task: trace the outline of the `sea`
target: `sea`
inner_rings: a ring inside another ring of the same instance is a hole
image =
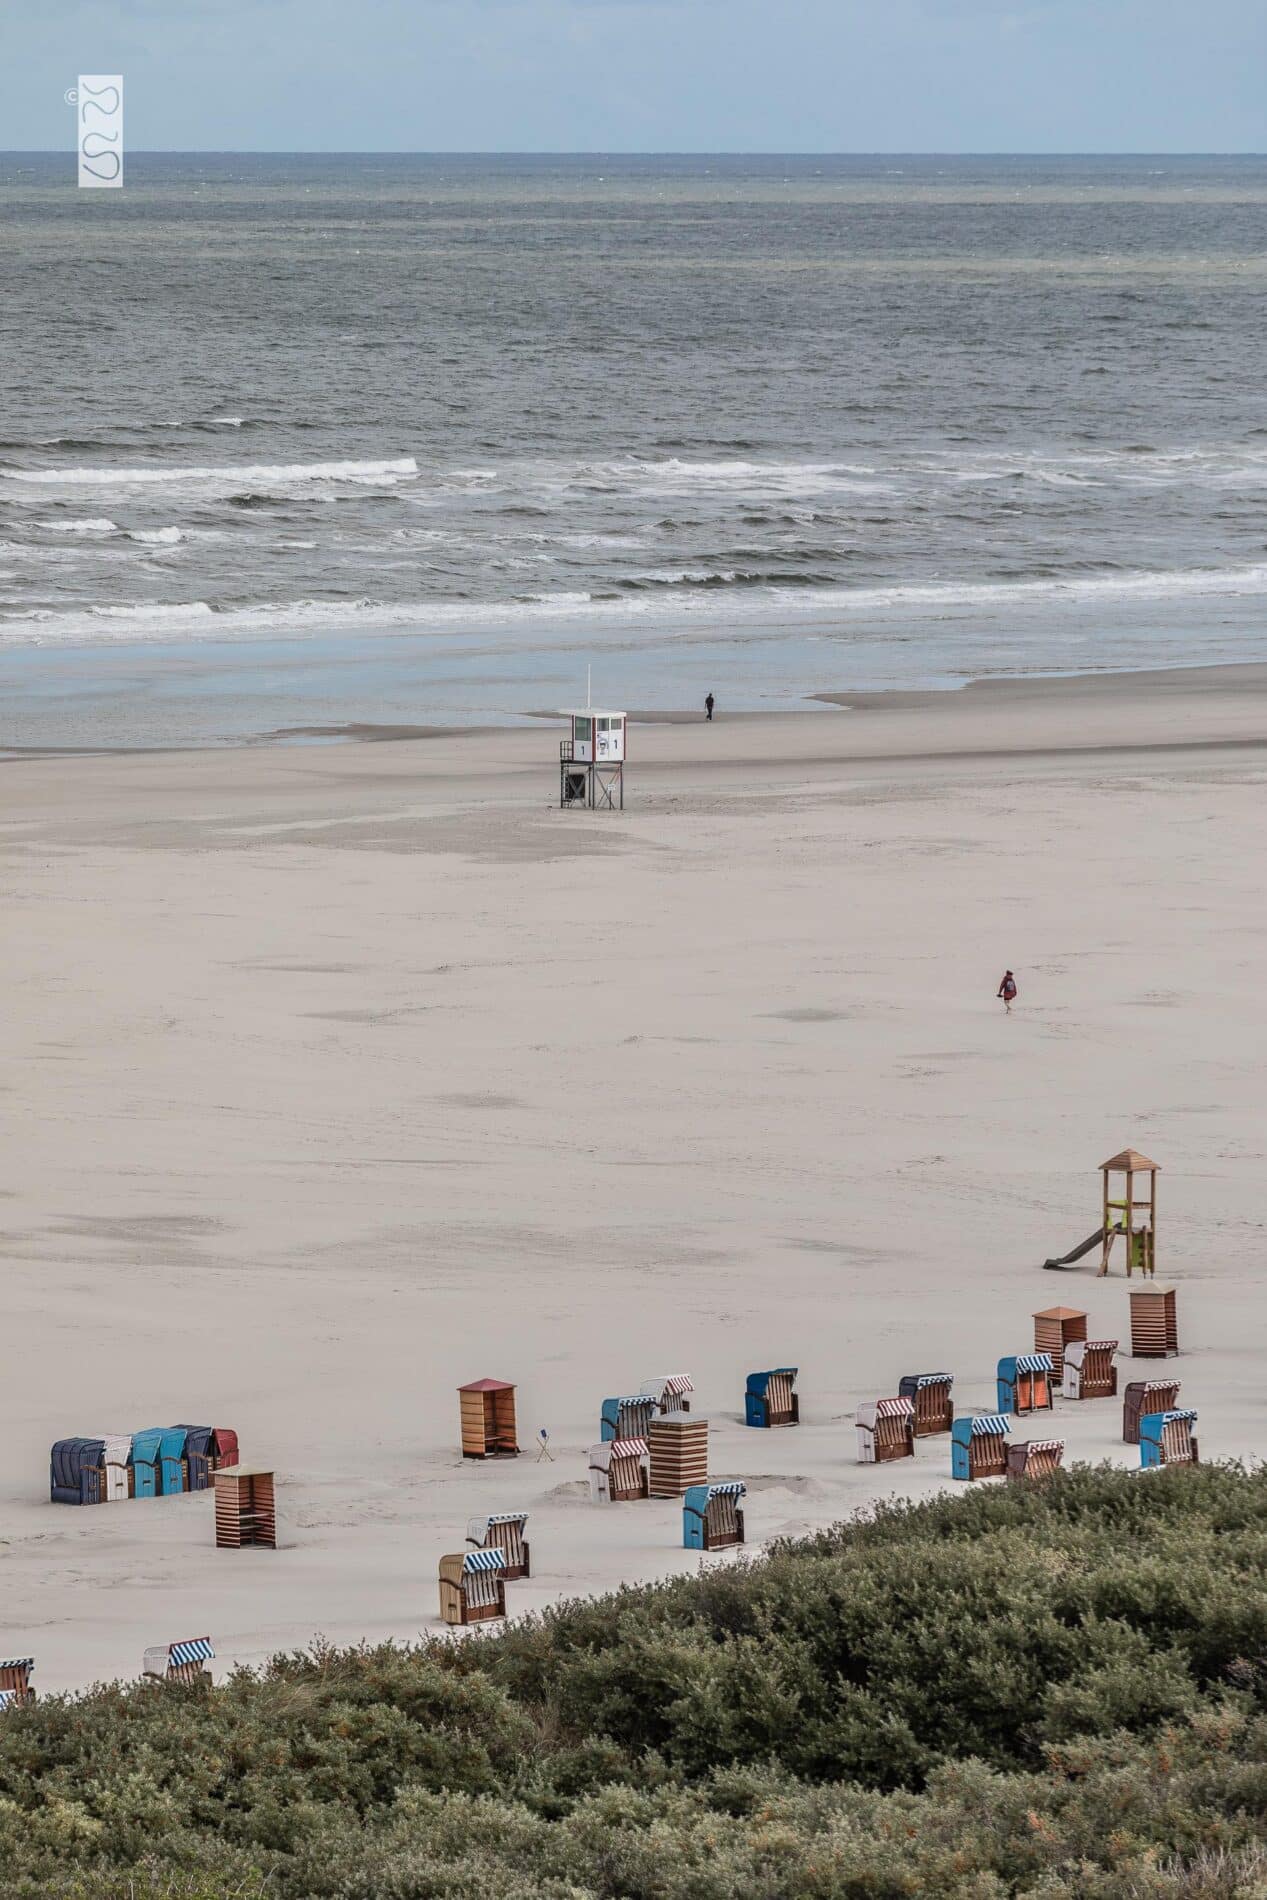
[[[579,699],[638,709],[695,708],[710,689],[724,711],[818,707],[815,694],[954,686],[978,677],[1166,667],[1267,658],[1267,157],[136,155],[120,191],[77,190],[70,154],[0,154],[0,746],[213,744],[371,724],[510,724]]]

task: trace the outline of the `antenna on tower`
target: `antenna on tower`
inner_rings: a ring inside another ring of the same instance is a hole
[[[587,663],[587,710],[592,709],[592,666]]]

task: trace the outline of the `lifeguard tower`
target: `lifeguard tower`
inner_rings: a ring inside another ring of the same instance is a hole
[[[627,713],[588,707],[584,709],[563,709],[560,715],[570,721],[570,736],[560,742],[560,808],[623,809],[623,769],[626,753]]]

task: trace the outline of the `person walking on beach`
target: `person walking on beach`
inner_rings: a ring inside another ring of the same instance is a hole
[[[996,995],[1005,1002],[1005,1013],[1011,1013],[1012,1004],[1018,993],[1017,985],[1012,971],[1008,969],[1004,974]]]
[[[715,702],[713,693],[710,691],[706,696],[705,702],[706,714],[706,722],[712,722]]]

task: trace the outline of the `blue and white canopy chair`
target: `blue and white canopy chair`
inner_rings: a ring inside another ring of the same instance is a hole
[[[29,1678],[35,1666],[33,1657],[0,1659],[0,1711],[21,1705],[35,1699],[35,1691],[29,1686]]]
[[[746,1494],[746,1484],[740,1480],[690,1486],[683,1496],[683,1547],[689,1549],[712,1550],[743,1544],[745,1540],[744,1514],[742,1500]]]
[[[997,1365],[997,1410],[1002,1414],[1026,1415],[1038,1410],[1053,1410],[1052,1378],[1053,1362],[1051,1355],[1045,1352],[1031,1352],[1001,1358]]]
[[[504,1555],[500,1548],[454,1553],[441,1558],[439,1566],[439,1595],[441,1616],[451,1625],[463,1625],[504,1617],[506,1613]]]
[[[475,1517],[468,1520],[466,1538],[468,1550],[498,1550],[503,1556],[503,1575],[506,1581],[529,1577],[530,1573],[530,1548],[525,1536],[528,1515],[525,1511]]]
[[[1164,1412],[1145,1415],[1140,1422],[1141,1469],[1153,1469],[1171,1465],[1199,1463],[1198,1443],[1193,1431],[1198,1415],[1193,1408],[1175,1408]]]
[[[656,1415],[659,1408],[655,1398],[644,1393],[608,1398],[602,1402],[600,1432],[602,1442],[646,1437],[652,1417]]]
[[[911,1399],[914,1406],[914,1434],[916,1438],[950,1432],[954,1420],[953,1389],[954,1375],[945,1371],[901,1376],[898,1395]]]
[[[204,1637],[149,1647],[145,1650],[143,1660],[144,1677],[187,1682],[210,1681],[211,1673],[204,1665],[214,1658],[215,1652],[210,1639]]]
[[[1007,1435],[1010,1429],[1010,1420],[1003,1415],[965,1414],[954,1420],[952,1428],[952,1478],[967,1480],[1005,1476],[1007,1461]]]

